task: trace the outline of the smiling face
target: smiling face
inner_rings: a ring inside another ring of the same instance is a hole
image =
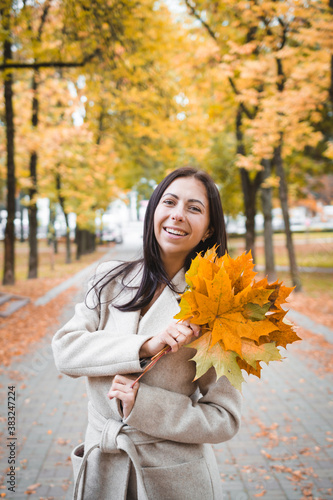
[[[160,249],[160,254],[163,262],[166,267],[171,266],[179,269],[182,267],[187,256],[199,243],[203,239],[205,239],[212,234],[209,228],[210,224],[209,202],[204,184],[193,177],[181,177],[176,179],[167,187],[160,200],[156,208],[154,216],[154,233]]]

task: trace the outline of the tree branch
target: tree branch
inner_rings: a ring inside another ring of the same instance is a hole
[[[279,16],[278,21],[279,23],[282,28],[283,28],[282,37],[280,48],[279,50],[280,50],[285,46],[287,39],[288,27],[289,27],[287,23],[285,23]]]
[[[205,28],[211,37],[216,41],[217,39],[216,35],[208,24],[208,23],[203,20],[200,15],[190,3],[189,0],[185,0],[185,2],[187,6],[190,10],[192,14],[196,17]]]
[[[211,28],[208,23],[203,20],[200,15],[190,3],[190,0],[185,0],[186,5],[187,5],[191,12],[200,22],[205,28],[211,37],[217,42],[217,37]],[[246,115],[250,119],[254,119],[256,113],[253,113],[246,107],[244,103],[239,103],[242,110]],[[247,37],[247,41],[251,41],[257,29],[255,26],[249,29]],[[240,93],[237,88],[233,79],[230,76],[228,79],[235,94],[240,96]]]
[[[255,115],[255,113],[253,113],[246,107],[244,103],[240,102],[239,104],[242,110],[246,115],[249,119],[254,119]],[[240,95],[240,93],[237,88],[234,81],[231,77],[228,77],[229,82],[233,90],[236,95]]]
[[[79,62],[71,61],[65,62],[67,61],[61,61],[39,62],[26,63],[12,62],[13,63],[8,62],[0,65],[0,70],[13,69],[34,69],[58,67],[59,68],[81,67],[89,62],[96,56],[100,54],[100,49],[96,49],[96,51],[91,54],[87,55],[83,60]]]
[[[282,60],[280,58],[276,58],[277,66],[277,73],[278,77],[277,86],[279,92],[281,92],[284,90],[286,79],[285,73],[284,72]]]
[[[50,9],[52,0],[49,0],[45,2],[43,12],[41,17],[40,24],[38,31],[37,39],[40,43],[41,40],[42,32],[45,24],[49,9]]]

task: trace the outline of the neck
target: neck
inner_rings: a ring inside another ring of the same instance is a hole
[[[163,263],[163,265],[170,280],[174,279],[173,278],[184,265],[184,261],[176,258],[177,257],[172,257],[168,258],[164,258],[162,259]]]

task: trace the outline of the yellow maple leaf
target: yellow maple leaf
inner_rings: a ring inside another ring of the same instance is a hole
[[[205,374],[211,367],[215,368],[217,378],[223,376],[227,376],[231,383],[239,390],[241,390],[241,385],[244,379],[236,360],[237,356],[236,352],[224,350],[219,343],[211,347],[211,334],[208,332],[185,347],[197,349],[197,354],[191,359],[196,362],[196,375],[195,380]]]

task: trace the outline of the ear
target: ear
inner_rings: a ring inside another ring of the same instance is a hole
[[[211,237],[214,232],[214,229],[213,228],[209,228],[206,232],[202,239],[202,243],[203,242],[210,237]]]

